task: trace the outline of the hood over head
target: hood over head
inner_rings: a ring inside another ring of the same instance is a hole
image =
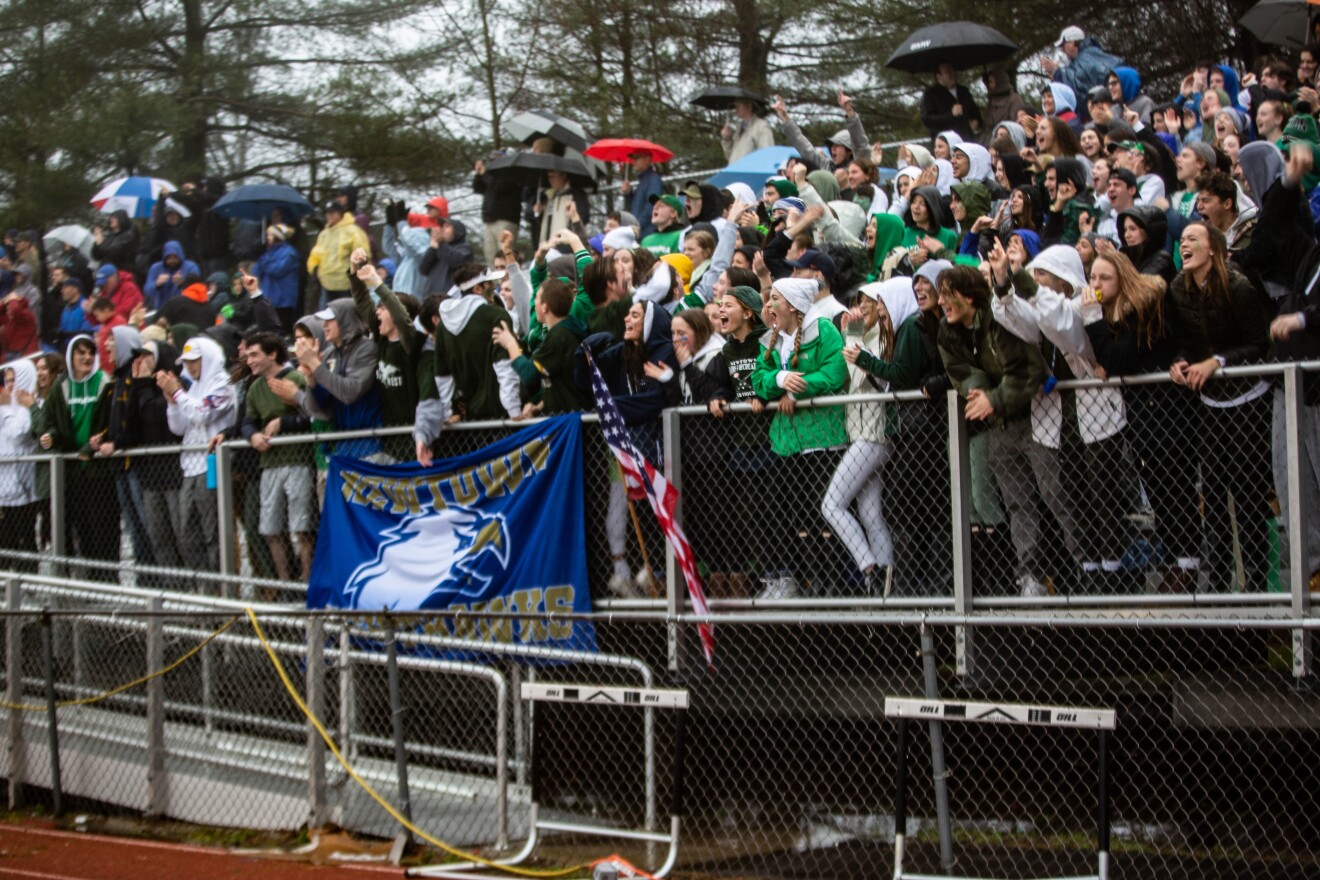
[[[1031,183],[1032,175],[1027,163],[1018,155],[1001,155],[998,160],[1003,164],[1005,175],[1009,190],[1014,189],[1022,185]]]
[[[183,356],[190,358],[194,351],[200,353],[201,368],[199,378],[191,384],[187,392],[188,396],[201,401],[213,396],[229,385],[229,378],[226,368],[226,360],[223,348],[215,340],[202,336],[194,336],[185,344]]]
[[[654,302],[645,302],[644,307],[644,313],[642,339],[645,348],[649,352],[664,346],[672,346],[671,316],[668,311]]]
[[[328,307],[333,311],[335,318],[339,325],[340,337],[340,347],[348,344],[363,336],[368,332],[366,326],[358,314],[352,299],[348,297],[344,297],[330,301]]]
[[[1019,151],[1026,147],[1026,136],[1024,128],[1016,122],[1012,121],[1005,121],[998,123],[995,127],[996,132],[1002,129],[1008,136],[1015,146]]]
[[[1041,240],[1039,234],[1034,231],[1020,228],[1015,228],[1011,232],[1008,238],[1017,237],[1021,240],[1026,251],[1028,259],[1033,259],[1040,253],[1041,247]]]
[[[840,190],[836,179],[832,173],[825,170],[818,169],[808,173],[807,178],[809,182],[823,201],[829,202],[840,199]]]
[[[24,357],[18,358],[3,365],[5,369],[13,369],[15,374],[12,390],[19,391],[25,391],[35,394],[37,382],[37,371],[31,359]]]
[[[863,295],[883,303],[889,315],[894,332],[910,317],[919,311],[911,277],[903,276],[896,276],[884,281],[874,282],[862,286],[858,291]]]
[[[930,167],[934,162],[934,156],[928,148],[919,144],[907,144],[906,148],[913,164],[920,170]]]
[[[1069,157],[1059,157],[1052,162],[1056,172],[1056,179],[1060,181],[1066,180],[1074,184],[1079,196],[1085,193],[1089,184],[1086,169],[1079,160]]]
[[[1239,152],[1239,162],[1243,176],[1250,190],[1249,195],[1257,205],[1261,205],[1266,193],[1283,174],[1285,163],[1281,151],[1272,143],[1257,141],[1243,146]]]
[[[963,142],[963,138],[955,131],[949,130],[939,132],[936,136],[935,140],[944,140],[948,146],[951,153],[953,147]]]
[[[947,196],[950,192],[950,188],[955,179],[951,162],[943,159],[937,159],[934,163],[938,170],[938,174],[935,186],[941,197]]]
[[[934,186],[923,186],[917,188],[909,194],[909,202],[914,199],[920,197],[925,204],[935,224],[940,227],[944,226],[944,214],[941,202],[939,190]],[[910,203],[903,219],[904,225],[913,226]]]
[[[318,343],[318,348],[324,348],[325,340],[323,322],[318,318],[313,315],[308,315],[298,319],[295,323],[295,328],[302,325]]]
[[[1137,70],[1127,66],[1116,66],[1113,71],[1119,80],[1121,88],[1122,100],[1125,105],[1129,104],[1139,96],[1141,87],[1141,79]]]
[[[968,142],[957,146],[955,150],[967,156],[969,163],[969,170],[963,180],[969,182],[982,182],[993,177],[993,169],[989,152],[986,148],[978,144]]]
[[[135,356],[134,351],[142,346],[141,337],[137,330],[126,325],[120,325],[111,328],[112,337],[114,342],[114,356],[116,373],[130,365]]]
[[[164,259],[171,256],[176,257],[182,263],[186,258],[184,250],[181,244],[175,240],[171,240],[164,243],[162,250],[162,264]]]
[[[456,244],[465,243],[466,239],[466,226],[462,221],[452,218],[447,221],[453,229],[453,236],[450,244]]]
[[[1012,90],[1012,80],[1007,70],[1002,68],[990,69],[984,76],[983,80],[988,96],[992,97],[1010,94]]]
[[[1215,65],[1216,69],[1222,73],[1224,80],[1224,84],[1223,91],[1226,92],[1229,98],[1229,102],[1226,106],[1238,107],[1238,94],[1240,90],[1240,81],[1236,72],[1233,68],[1226,65]],[[1124,94],[1126,99],[1126,91]]]
[[[1086,275],[1081,258],[1075,247],[1068,245],[1053,245],[1041,251],[1026,267],[1028,270],[1041,269],[1059,278],[1072,287],[1072,291],[1056,291],[1062,294],[1074,295],[1082,291],[1086,286]]]
[[[1071,87],[1063,83],[1055,82],[1049,82],[1049,88],[1055,103],[1055,116],[1060,115],[1064,110],[1076,112],[1076,93]]]
[[[926,279],[930,284],[938,289],[938,278],[941,273],[953,267],[953,263],[946,260],[927,260],[916,271],[913,277]]]
[[[989,214],[991,203],[991,199],[989,191],[984,184],[977,182],[964,182],[953,185],[952,191],[965,206],[967,215],[965,232],[970,230],[972,224],[977,218]]]
[[[91,344],[94,354],[92,372],[96,371],[96,357],[95,359],[96,346],[95,341],[91,335],[85,334],[78,334],[70,338],[66,346],[65,354],[66,374],[72,377],[73,352],[74,346],[81,341],[85,341]]]

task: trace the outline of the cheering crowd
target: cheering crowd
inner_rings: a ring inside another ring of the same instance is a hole
[[[773,138],[766,111],[798,154],[757,188],[665,181],[650,153],[636,153],[625,205],[596,227],[582,182],[555,170],[532,192],[478,163],[472,188],[482,195],[483,262],[441,196],[416,213],[390,200],[378,242],[350,187],[325,204],[319,234],[278,213],[262,226],[229,223],[209,212],[219,190],[199,179],[160,199],[146,225],[112,213],[88,255],[70,245],[45,246],[37,231],[8,233],[0,283],[0,344],[7,360],[0,398],[0,453],[82,452],[67,470],[69,551],[90,559],[119,560],[122,522],[139,563],[216,571],[218,548],[214,478],[205,452],[125,458],[115,451],[244,437],[240,515],[255,572],[289,580],[308,575],[325,453],[430,464],[440,432],[457,421],[514,420],[591,409],[589,349],[640,449],[661,461],[660,414],[676,404],[706,407],[720,440],[683,452],[685,527],[707,576],[761,580],[760,596],[785,599],[808,591],[810,561],[793,557],[796,521],[777,507],[810,503],[850,557],[859,594],[947,590],[950,481],[945,391],[957,390],[972,435],[973,523],[1008,529],[1015,593],[1266,589],[1274,502],[1288,509],[1282,382],[1217,372],[1222,368],[1320,355],[1317,132],[1317,46],[1246,69],[1211,62],[1196,68],[1166,104],[1144,94],[1139,73],[1073,26],[1060,34],[1057,60],[1042,59],[1045,87],[1019,92],[1004,69],[985,74],[985,107],[945,64],[920,102],[932,139],[886,156],[869,142],[851,99],[839,92],[845,126],[819,150],[800,131],[784,102],[741,101],[721,140],[731,162]],[[46,465],[0,464],[0,547],[30,551],[48,540]],[[1301,503],[1320,511],[1320,385],[1307,376],[1301,427]],[[628,559],[628,497],[614,480],[605,521],[615,595],[638,594]],[[412,434],[318,445],[271,442],[288,434],[412,425]],[[1170,382],[1061,391],[1058,381],[1168,373]],[[1303,539],[1309,572],[1320,572],[1320,516]],[[1133,579],[1133,548],[1144,541],[1158,581]],[[802,485],[795,459],[829,472],[819,485]],[[872,394],[865,402],[804,407],[811,398]],[[923,402],[893,402],[876,394],[919,391]],[[899,166],[892,183],[880,181],[884,159]],[[729,414],[735,402],[760,415]]]

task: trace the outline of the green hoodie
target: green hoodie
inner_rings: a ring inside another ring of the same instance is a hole
[[[757,360],[751,382],[757,396],[773,402],[786,394],[778,383],[778,375],[783,369],[801,373],[807,385],[806,391],[796,396],[800,399],[839,393],[845,388],[848,380],[847,364],[843,356],[843,338],[830,320],[821,318],[804,328],[796,366],[783,365],[773,337],[763,340],[769,350]],[[802,408],[791,415],[776,412],[770,427],[770,446],[776,454],[787,457],[804,451],[824,449],[846,445],[849,441],[845,421],[845,412],[842,406]]]
[[[902,245],[905,232],[905,228],[901,219],[894,215],[886,213],[873,215],[876,225],[876,238],[875,247],[872,254],[872,266],[867,278],[867,282],[881,280],[882,270],[885,259],[893,249]]]
[[[951,188],[952,192],[956,194],[965,207],[966,211],[963,234],[958,243],[958,250],[962,251],[962,246],[973,224],[977,219],[990,214],[991,200],[989,190],[982,184],[978,182],[955,183]]]
[[[540,345],[546,334],[546,328],[538,319],[536,313],[536,298],[540,288],[548,276],[548,265],[534,262],[528,275],[533,291],[530,306],[530,324],[526,340],[529,349],[535,351]],[[575,318],[584,326],[588,326],[595,307],[581,283],[585,269],[593,260],[588,250],[578,250],[574,255],[578,282],[577,293],[570,308],[569,316]]]
[[[114,384],[105,373],[96,368],[83,379],[75,380],[70,372],[54,385],[43,409],[47,432],[52,435],[52,452],[90,452],[88,445],[92,436],[106,429],[109,421],[109,390]],[[66,363],[72,364],[72,351],[75,343],[80,340],[93,341],[89,335],[79,335],[72,338],[66,348]]]

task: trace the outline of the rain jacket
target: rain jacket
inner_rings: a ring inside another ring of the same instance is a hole
[[[847,387],[849,366],[843,357],[843,338],[831,321],[820,316],[814,306],[802,318],[802,335],[796,366],[791,363],[794,345],[794,337],[772,330],[761,339],[768,351],[758,359],[752,378],[752,385],[758,397],[770,401],[778,400],[787,393],[780,384],[781,374],[787,371],[802,373],[807,385],[807,391],[793,396],[800,400],[839,393]],[[788,416],[776,410],[769,432],[771,448],[777,454],[785,457],[803,452],[839,447],[849,442],[844,408],[839,406],[801,408]]]
[[[0,460],[13,456],[34,454],[39,451],[31,430],[31,412],[12,397],[10,403],[0,407]],[[35,461],[0,463],[0,507],[17,507],[29,504],[37,499]],[[13,391],[36,392],[36,369],[30,360],[20,359],[4,365],[5,369],[13,369],[15,373]]]
[[[1098,41],[1093,36],[1086,36],[1080,45],[1078,56],[1066,65],[1057,69],[1052,76],[1053,80],[1070,86],[1076,95],[1085,95],[1091,88],[1105,84],[1108,72],[1123,64],[1123,58],[1106,52]]]
[[[258,277],[263,295],[274,308],[293,308],[299,305],[299,266],[300,258],[295,248],[288,241],[278,241],[266,250],[257,261],[252,273]]]
[[[371,244],[365,233],[358,227],[352,214],[345,212],[338,223],[323,229],[309,255],[306,266],[308,273],[316,276],[322,288],[329,293],[347,293],[349,289],[348,273],[350,266],[350,255],[357,247],[370,252]]]
[[[1027,105],[1021,95],[1014,90],[1011,77],[1005,69],[991,69],[983,78],[987,92],[987,101],[984,113],[984,121],[983,134],[986,138],[985,145],[989,146],[989,139],[996,127],[1005,122],[1016,122],[1018,112],[1027,109]]]

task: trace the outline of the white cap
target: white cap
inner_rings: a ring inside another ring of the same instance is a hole
[[[1064,28],[1055,44],[1056,47],[1060,47],[1067,42],[1081,42],[1085,37],[1084,31],[1076,25],[1072,25]]]
[[[315,313],[314,317],[322,321],[335,320],[335,313],[331,308],[327,307]]]
[[[202,356],[201,346],[192,340],[189,340],[185,345],[182,352],[179,357],[180,360],[187,361],[199,360]]]
[[[485,282],[499,280],[503,278],[506,274],[505,270],[489,269],[479,275],[460,285],[460,290],[464,292],[468,291]]]

